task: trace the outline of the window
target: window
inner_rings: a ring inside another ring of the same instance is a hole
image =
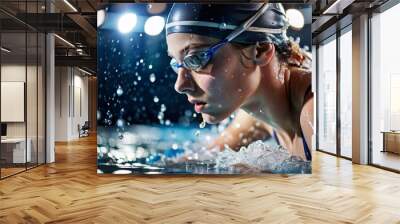
[[[340,154],[345,157],[352,158],[352,37],[351,26],[350,29],[345,31],[340,37]]]
[[[318,149],[324,151],[332,153],[336,153],[336,90],[336,40],[334,35],[329,42],[329,39],[326,43],[319,45],[318,52],[318,88],[317,92],[318,96],[317,110],[318,114]]]
[[[382,13],[374,15],[371,19],[371,27],[372,31],[371,42],[371,79],[370,117],[371,123],[372,159],[373,164],[397,170],[400,170],[400,102],[399,98],[400,94],[400,69],[398,59],[398,55],[400,51],[400,47],[398,44],[398,21],[400,21],[400,3]]]

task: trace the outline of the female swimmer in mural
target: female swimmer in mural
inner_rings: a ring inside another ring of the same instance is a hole
[[[171,65],[177,75],[175,90],[182,94],[186,94],[189,102],[193,104],[196,112],[201,113],[204,121],[211,124],[220,122],[236,112],[235,118],[218,139],[212,145],[223,150],[225,143],[235,150],[258,139],[272,137],[292,154],[311,161],[311,140],[313,132],[313,95],[311,91],[311,74],[309,67],[311,59],[309,55],[301,50],[297,43],[290,41],[286,35],[288,24],[282,4],[263,3],[248,4],[225,5],[221,4],[210,5],[204,4],[174,4],[168,16],[166,27],[166,36],[169,54],[172,58]]]

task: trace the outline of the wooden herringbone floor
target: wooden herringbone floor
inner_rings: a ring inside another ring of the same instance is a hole
[[[96,146],[94,136],[80,141],[64,144],[58,144],[56,150],[57,163],[40,167],[7,179],[0,181],[0,223],[144,223],[318,223],[400,223],[400,175],[368,166],[351,165],[351,162],[318,152],[314,153],[313,174],[286,176],[278,175],[222,177],[159,177],[139,177],[118,175],[96,175]]]

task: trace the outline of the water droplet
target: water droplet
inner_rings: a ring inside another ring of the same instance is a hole
[[[119,127],[123,127],[124,125],[124,120],[120,119],[118,119],[117,122],[117,126]]]
[[[150,82],[154,83],[156,80],[155,74],[153,73],[151,74],[150,75],[150,79],[149,77],[150,81]]]
[[[219,27],[219,29],[223,30],[227,29],[227,24],[225,23],[221,23]]]
[[[153,67],[151,64],[147,67],[150,69],[154,68]]]
[[[140,63],[143,63],[143,59],[140,59]]]
[[[186,117],[190,117],[192,115],[192,111],[188,110],[185,110],[185,115]]]
[[[200,135],[200,131],[198,129],[195,133],[195,135],[196,137]]]
[[[121,96],[123,93],[123,88],[122,90],[121,86],[119,86],[116,92],[118,96]]]
[[[165,112],[166,110],[166,106],[163,104],[161,104],[161,109],[160,107],[161,111],[161,112]]]
[[[206,126],[206,122],[204,120],[200,123],[199,127],[201,128],[204,128]]]
[[[154,102],[157,103],[159,102],[159,99],[156,95],[153,99]]]

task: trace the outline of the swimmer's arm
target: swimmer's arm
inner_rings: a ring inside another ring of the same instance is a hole
[[[226,143],[230,148],[238,152],[241,146],[246,146],[252,142],[256,140],[263,140],[271,137],[272,129],[270,126],[265,123],[258,120],[242,110],[239,110],[232,122],[228,126],[222,133],[222,134],[215,139],[210,148],[214,148],[217,147],[221,150],[223,150]]]
[[[314,130],[314,121],[313,123],[314,113],[313,107],[314,101],[312,96],[311,98],[307,100],[302,109],[300,116],[300,124],[307,144],[310,149],[312,149],[312,138]]]

